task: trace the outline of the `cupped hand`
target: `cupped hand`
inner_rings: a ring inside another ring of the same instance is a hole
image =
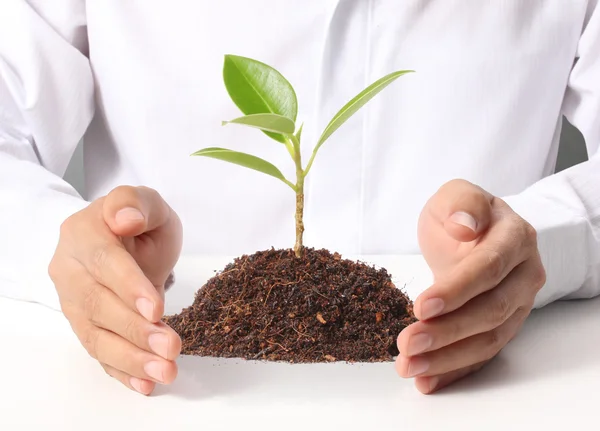
[[[426,394],[433,393],[459,379],[478,370],[499,353],[518,332],[531,311],[537,293],[545,283],[545,272],[538,252],[536,230],[518,215],[501,199],[466,181],[454,180],[441,187],[425,206],[419,219],[418,234],[421,251],[433,274],[434,283],[415,300],[414,313],[419,320],[402,331],[398,338],[399,355],[396,362],[396,369],[400,376],[406,378],[414,377],[417,389]]]
[[[165,284],[179,257],[182,244],[182,227],[179,218],[155,190],[144,187],[120,186],[67,219],[61,226],[59,242],[48,269],[57,291],[62,311],[76,335],[89,354],[98,361],[107,373],[131,389],[147,395],[154,390],[156,383],[169,384],[175,379],[177,372],[175,360],[181,350],[181,341],[178,335],[160,320],[163,316]]]

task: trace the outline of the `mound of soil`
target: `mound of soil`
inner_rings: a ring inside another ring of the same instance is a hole
[[[397,336],[404,328],[416,320],[412,311],[412,303],[404,293],[393,284],[387,271],[363,263],[344,259],[337,253],[305,247],[302,258],[297,258],[291,249],[261,251],[235,259],[200,288],[192,305],[176,315],[168,316],[162,319],[182,337],[182,354],[302,363],[339,361],[358,362],[372,362],[391,361],[398,353],[396,342]]]

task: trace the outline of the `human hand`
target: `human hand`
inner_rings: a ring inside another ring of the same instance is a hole
[[[182,227],[179,218],[155,190],[144,187],[120,186],[62,223],[59,242],[48,270],[59,297],[61,308],[78,338],[89,354],[100,363],[106,372],[129,388],[148,396],[154,389],[156,382],[170,384],[178,373],[175,361],[181,350],[181,339],[172,329],[160,321],[164,312],[165,283],[178,259],[182,244]]]
[[[490,360],[517,334],[532,308],[537,293],[545,283],[545,273],[537,248],[536,231],[503,201],[467,181],[454,180],[441,187],[425,206],[419,219],[418,236],[422,253],[434,276],[434,283],[415,300],[414,305],[415,316],[420,320],[402,331],[398,338],[399,355],[396,362],[396,370],[402,378],[415,377],[415,385],[420,392],[427,394],[434,392],[463,377],[478,370]]]

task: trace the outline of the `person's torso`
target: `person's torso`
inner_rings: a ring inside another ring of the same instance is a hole
[[[456,177],[472,181],[500,197],[516,193],[554,170],[561,119],[561,105],[584,19],[587,0],[331,0],[194,0],[87,0],[90,58],[96,82],[97,115],[84,140],[88,198],[96,198],[119,184],[142,184],[157,189],[182,218],[185,231],[184,252],[193,253],[239,254],[272,247],[293,247],[294,238],[294,192],[272,177],[212,159],[191,157],[190,153],[205,147],[225,147],[261,156],[276,165],[291,179],[295,169],[286,149],[257,130],[220,124],[241,114],[227,94],[222,75],[224,54],[235,54],[260,60],[280,70],[296,89],[299,102],[299,121],[303,121],[303,158],[307,160],[320,133],[339,108],[370,83],[395,70],[412,69],[417,72],[402,77],[375,98],[332,136],[319,152],[306,183],[305,244],[353,254],[417,253],[416,222],[426,200],[445,182]]]

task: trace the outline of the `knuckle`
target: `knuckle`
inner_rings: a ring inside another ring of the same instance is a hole
[[[486,338],[485,359],[489,360],[496,356],[503,346],[503,338],[498,328],[490,331],[486,334]]]
[[[48,274],[51,280],[55,283],[58,278],[60,273],[61,272],[59,268],[60,265],[57,260],[56,255],[51,259],[51,260],[48,266]]]
[[[69,244],[73,242],[72,240],[75,234],[74,233],[76,229],[78,216],[77,214],[71,216],[62,222],[59,228],[59,239],[58,244],[65,244],[63,243]]]
[[[539,263],[534,266],[532,275],[534,287],[535,287],[536,291],[539,291],[545,284],[547,279],[547,275],[544,267],[543,264]]]
[[[524,221],[522,221],[520,225],[520,235],[522,247],[530,252],[534,252],[537,248],[537,230],[530,224]]]
[[[61,239],[70,238],[82,223],[85,223],[85,219],[89,217],[89,215],[94,209],[94,205],[90,205],[85,208],[72,214],[68,217],[60,224],[59,231],[60,237]]]
[[[527,303],[517,308],[517,309],[514,314],[515,318],[520,322],[522,322],[526,320],[526,319],[529,315],[533,307],[533,301],[528,301]]]
[[[60,237],[62,238],[69,235],[71,231],[73,228],[74,222],[75,224],[76,215],[71,215],[71,216],[65,219],[61,224],[59,229]]]
[[[94,278],[100,282],[102,282],[104,272],[109,265],[110,261],[110,254],[111,246],[105,243],[98,246],[94,249],[92,256],[91,268],[90,269]]]
[[[499,282],[502,278],[506,267],[506,260],[502,253],[497,250],[491,249],[486,251],[487,255],[487,268],[488,278],[495,281]]]
[[[83,336],[81,341],[83,346],[89,355],[94,359],[98,359],[98,342],[100,331],[93,329],[89,329]]]
[[[135,317],[131,317],[127,322],[124,327],[123,331],[125,338],[137,344],[137,340],[142,337],[139,337],[140,327],[138,321]]]
[[[88,320],[94,324],[99,324],[99,319],[101,303],[101,295],[99,290],[93,287],[88,289],[84,296],[83,305],[83,310],[84,314]]]
[[[61,223],[59,229],[59,241],[63,239],[68,235],[71,228],[71,223],[70,218],[68,218]]]
[[[537,238],[537,231],[530,223],[524,222],[523,225],[523,231],[524,237],[528,240],[532,242],[536,242]]]
[[[488,314],[490,321],[494,326],[498,326],[504,322],[510,317],[511,313],[511,301],[507,295],[503,293],[496,292],[490,304],[490,309]]]

